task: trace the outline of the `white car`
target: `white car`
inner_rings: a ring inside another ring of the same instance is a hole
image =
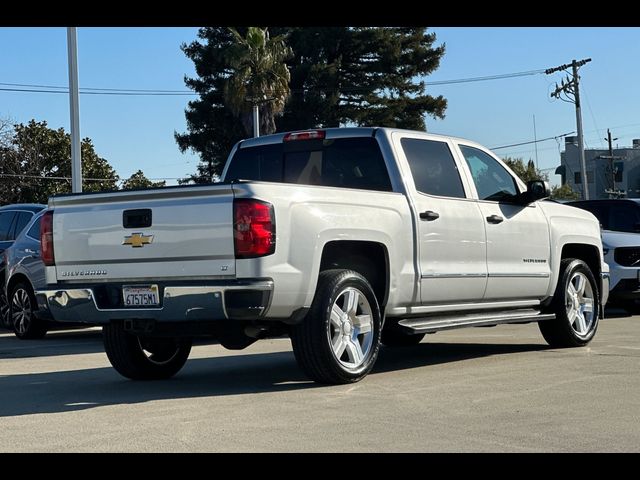
[[[640,199],[610,199],[606,200],[595,200],[572,202],[568,204],[590,211],[597,217],[602,227],[602,238],[604,257],[610,268],[610,291],[609,304],[619,306],[634,314],[640,313]]]

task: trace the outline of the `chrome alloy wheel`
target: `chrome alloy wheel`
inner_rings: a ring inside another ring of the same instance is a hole
[[[22,288],[18,288],[15,292],[12,298],[11,312],[11,319],[17,333],[21,335],[26,335],[32,321],[33,310],[30,298],[28,292]]]
[[[574,273],[567,285],[566,300],[566,309],[568,318],[572,328],[578,335],[583,336],[587,335],[594,323],[596,316],[594,309],[595,300],[594,299],[594,291],[590,283],[584,273],[578,271]]]
[[[327,332],[332,351],[337,360],[345,367],[349,369],[356,369],[364,364],[371,350],[374,336],[372,325],[372,309],[365,295],[358,288],[347,287],[337,297],[332,307]]]

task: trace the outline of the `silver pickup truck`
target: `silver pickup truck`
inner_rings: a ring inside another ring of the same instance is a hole
[[[37,303],[59,321],[103,325],[104,346],[115,370],[132,379],[167,378],[177,373],[187,361],[193,336],[213,335],[227,348],[243,349],[259,338],[290,335],[296,360],[309,377],[321,383],[358,382],[373,368],[381,343],[390,347],[417,344],[426,333],[461,327],[537,322],[546,341],[554,347],[584,346],[593,338],[608,295],[608,266],[604,262],[598,221],[591,213],[543,199],[549,194],[547,183],[537,180],[526,185],[488,149],[463,139],[388,128],[341,128],[279,134],[241,141],[232,149],[219,184],[51,197],[41,228],[42,256],[46,264],[47,288],[36,292]]]

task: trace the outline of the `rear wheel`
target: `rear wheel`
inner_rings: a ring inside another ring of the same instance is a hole
[[[320,274],[317,290],[308,315],[301,323],[292,328],[291,339],[295,356],[300,366],[310,378],[320,383],[341,384],[357,382],[369,373],[377,358],[380,342],[381,316],[376,297],[369,283],[362,275],[352,270],[326,270]]]
[[[36,339],[43,338],[47,332],[47,325],[43,321],[36,318],[34,313],[37,309],[37,304],[31,287],[25,283],[20,282],[13,287],[11,291],[9,307],[9,313],[13,329],[16,336],[21,339]]]
[[[3,287],[2,283],[0,283],[0,325],[6,328],[11,329],[13,324],[11,324],[9,311],[10,309],[8,301],[7,296]],[[2,282],[1,278],[0,282]]]
[[[597,286],[594,276],[586,263],[578,259],[564,259],[561,263],[560,276],[556,290],[550,309],[557,317],[553,320],[539,322],[540,331],[548,344],[554,347],[577,347],[586,345],[591,341],[596,332],[599,318],[599,300]]]
[[[192,346],[191,338],[167,338],[161,337],[157,338],[138,336],[125,331],[122,324],[115,323],[103,326],[103,339],[106,353],[113,367],[123,376],[135,380],[152,380],[169,378],[176,374],[186,363]]]

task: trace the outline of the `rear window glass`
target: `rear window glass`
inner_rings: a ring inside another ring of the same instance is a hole
[[[28,236],[39,241],[40,237],[40,228],[42,216],[40,216],[32,225],[27,233]]]
[[[370,137],[359,137],[322,140],[307,140],[244,148],[239,149],[232,159],[225,180],[252,180],[291,183],[384,191],[391,191],[390,179],[377,141]]]

